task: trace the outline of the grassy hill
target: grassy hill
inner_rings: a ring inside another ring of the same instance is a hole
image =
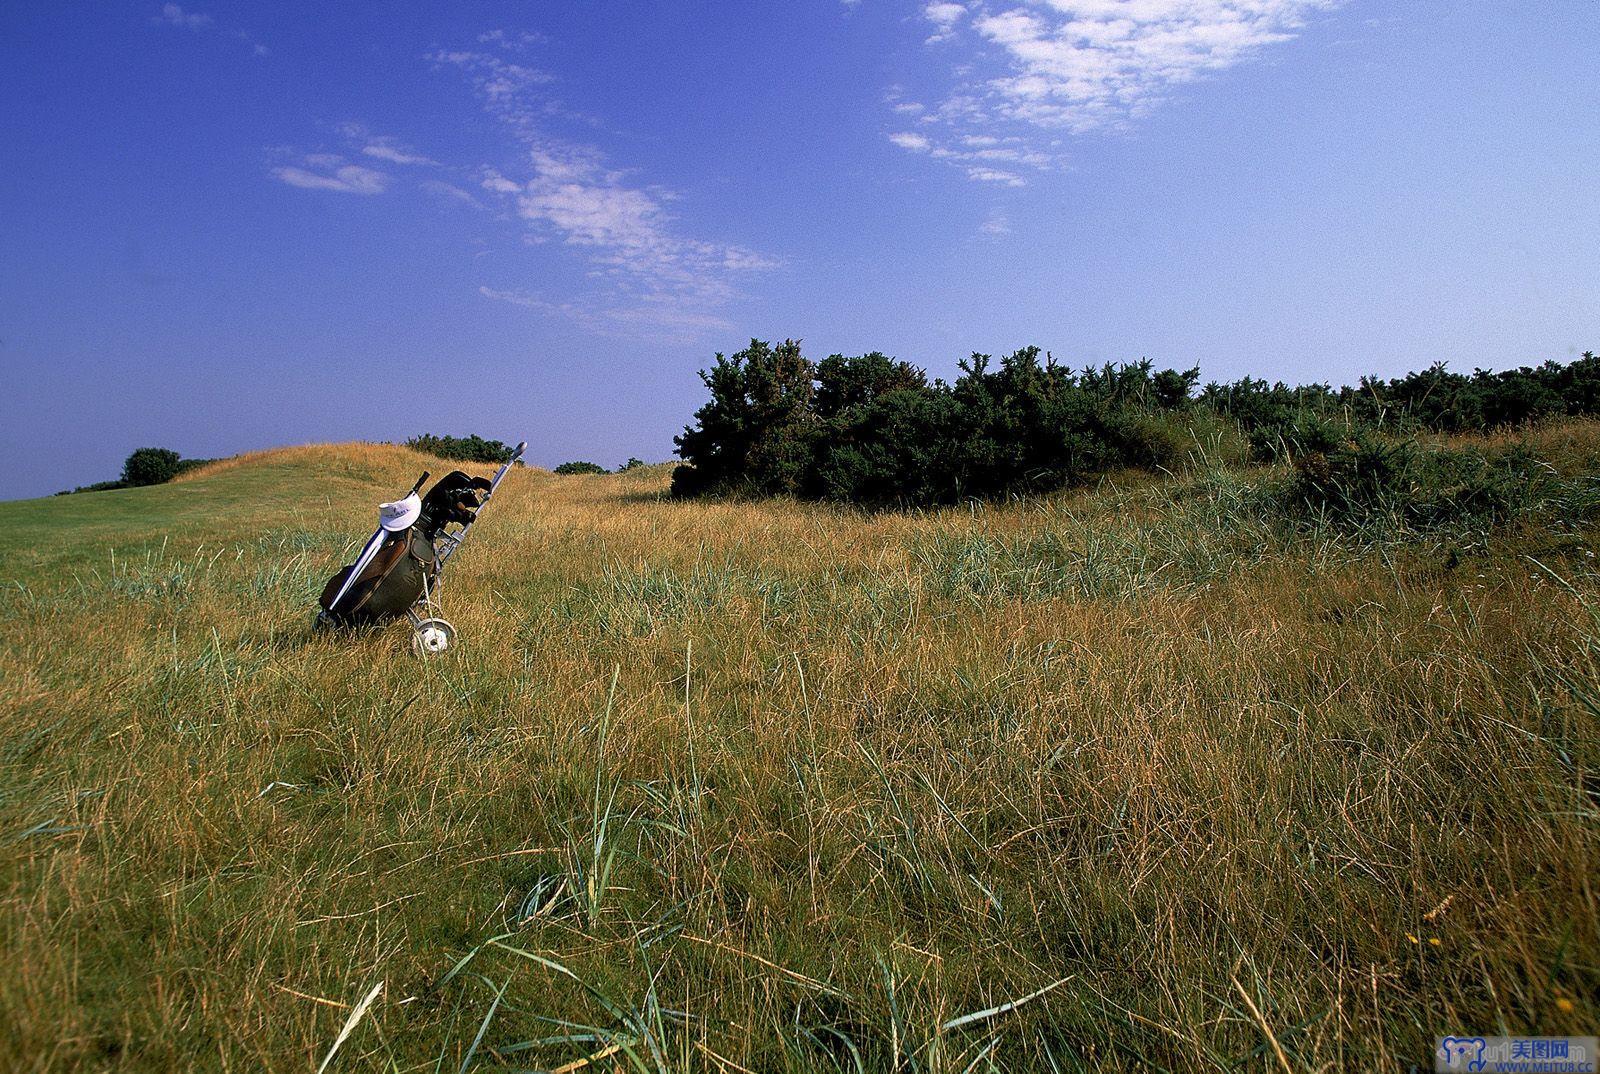
[[[879,516],[811,505],[674,503],[662,467],[596,478],[516,470],[451,569],[442,600],[461,642],[446,658],[413,660],[403,627],[351,638],[309,631],[319,586],[370,532],[375,505],[450,465],[392,446],[290,448],[218,463],[164,486],[0,505],[0,1051],[23,1069],[316,1069],[356,1013],[331,1070],[1344,1070],[1427,1066],[1434,1036],[1457,1032],[1593,1033],[1600,1011],[1599,602],[1595,530],[1583,519],[1434,536],[1283,526],[1250,507],[1260,470],[1132,479],[1030,503]],[[1600,430],[1580,423],[1535,433],[1536,446],[1581,480],[1600,455]]]

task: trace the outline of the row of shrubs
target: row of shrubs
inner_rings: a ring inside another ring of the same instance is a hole
[[[564,476],[583,475],[603,475],[613,472],[598,464],[590,461],[575,460],[561,463],[554,467],[553,473]],[[631,457],[618,467],[615,472],[622,473],[637,469],[648,464],[635,457]]]
[[[162,484],[189,470],[217,460],[210,459],[183,459],[178,452],[166,448],[146,447],[134,450],[124,462],[121,477],[116,480],[99,482],[62,491],[56,495],[113,490]]]
[[[1367,376],[1356,385],[1336,388],[1324,383],[1295,387],[1248,378],[1229,384],[1207,384],[1195,402],[1236,420],[1247,434],[1256,457],[1270,460],[1308,450],[1323,450],[1342,439],[1351,427],[1371,429],[1398,436],[1427,431],[1451,433],[1484,432],[1555,418],[1600,414],[1600,358],[1588,351],[1570,364],[1548,361],[1539,366],[1500,371],[1477,370],[1470,375],[1452,372],[1442,363],[1389,380]]]
[[[1292,477],[1272,491],[1279,513],[1299,520],[1328,522],[1341,526],[1396,526],[1417,532],[1461,526],[1485,527],[1545,512],[1568,521],[1591,517],[1600,506],[1600,488],[1591,475],[1575,481],[1561,477],[1553,467],[1521,445],[1423,449],[1414,440],[1388,438],[1358,429],[1351,438],[1327,451],[1310,452],[1296,458]]]
[[[1236,461],[1304,460],[1302,494],[1311,500],[1376,466],[1414,478],[1420,455],[1394,441],[1419,431],[1484,431],[1550,417],[1600,414],[1600,358],[1589,352],[1577,361],[1501,372],[1452,373],[1442,365],[1392,380],[1365,378],[1356,387],[1294,386],[1251,379],[1199,387],[1199,370],[1156,370],[1149,361],[1073,371],[1032,346],[995,361],[985,354],[963,361],[955,381],[930,380],[921,369],[878,353],[810,361],[793,340],[776,345],[753,339],[749,347],[727,358],[720,354],[701,376],[711,395],[676,442],[683,464],[673,472],[674,495],[788,495],[876,506],[917,506],[1049,491],[1083,483],[1115,469],[1172,469],[1200,445],[1235,446]]]
[[[515,448],[498,440],[486,439],[474,434],[465,437],[441,436],[424,433],[405,441],[407,447],[445,460],[499,464],[510,460]]]
[[[406,441],[406,446],[446,460],[489,463],[494,464],[503,463],[512,457],[514,449],[501,441],[482,438],[475,434],[464,437],[444,436],[421,434]],[[589,461],[576,460],[561,463],[554,468],[554,472],[561,475],[606,474],[611,472],[601,465]],[[616,472],[624,472],[646,465],[641,459],[631,457],[618,467]]]

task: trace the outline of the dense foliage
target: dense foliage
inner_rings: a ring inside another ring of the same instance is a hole
[[[421,434],[405,442],[407,447],[448,460],[487,463],[504,463],[512,457],[514,449],[501,441],[484,439],[475,434],[464,437],[444,436]]]
[[[576,460],[561,463],[554,468],[554,474],[564,475],[605,474],[610,472],[598,464],[588,461]]]
[[[149,447],[135,450],[125,461],[121,480],[127,486],[144,486],[168,482],[180,472],[181,457],[179,453],[170,449]]]
[[[56,495],[68,495],[74,493],[106,491],[166,483],[182,473],[216,460],[208,459],[183,459],[178,452],[164,448],[147,447],[137,449],[125,460],[121,477],[115,480],[99,482],[62,491]]]
[[[720,354],[701,376],[711,395],[676,442],[683,463],[673,474],[674,495],[783,495],[875,505],[923,505],[1046,491],[1076,485],[1118,468],[1169,469],[1200,442],[1243,437],[1257,462],[1318,456],[1335,472],[1359,443],[1372,463],[1371,436],[1487,430],[1549,417],[1600,414],[1600,358],[1589,352],[1573,363],[1461,375],[1439,365],[1392,380],[1364,379],[1356,387],[1288,386],[1249,378],[1230,384],[1210,383],[1198,391],[1199,370],[1156,370],[1149,361],[1073,371],[1032,346],[1000,358],[975,353],[952,383],[929,379],[921,369],[876,352],[853,357],[834,355],[814,363],[802,355],[799,343],[755,341],[729,358]]]
[[[63,496],[77,493],[111,491],[128,487],[122,480],[111,480],[92,483],[88,485],[80,486],[70,489],[62,490],[54,495]]]
[[[1303,451],[1326,451],[1351,427],[1403,434],[1418,432],[1480,432],[1561,416],[1587,416],[1600,413],[1600,358],[1590,351],[1570,364],[1551,363],[1496,372],[1479,369],[1470,375],[1450,372],[1443,363],[1393,379],[1363,378],[1358,385],[1333,388],[1326,384],[1293,387],[1249,378],[1230,384],[1206,384],[1197,402],[1237,421],[1249,436],[1254,453],[1264,459],[1291,457]]]
[[[1352,437],[1328,450],[1303,454],[1296,459],[1294,476],[1282,493],[1287,514],[1313,517],[1341,525],[1392,522],[1419,531],[1460,523],[1492,525],[1535,510],[1558,485],[1550,465],[1522,448],[1421,449],[1414,441],[1385,438],[1358,429]]]

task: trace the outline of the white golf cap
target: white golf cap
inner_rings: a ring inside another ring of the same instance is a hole
[[[399,501],[381,504],[379,509],[380,525],[383,529],[393,532],[403,531],[413,525],[418,519],[421,509],[421,499],[417,493],[413,493]]]

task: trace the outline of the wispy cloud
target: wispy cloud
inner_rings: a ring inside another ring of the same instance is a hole
[[[967,16],[967,9],[962,4],[943,0],[936,0],[925,5],[923,9],[923,16],[934,25],[935,30],[927,39],[927,43],[932,44],[954,37],[958,24]]]
[[[424,58],[440,69],[463,75],[484,111],[499,120],[514,151],[510,163],[485,164],[439,157],[353,120],[333,128],[344,144],[343,154],[280,148],[271,174],[279,181],[303,189],[366,195],[382,194],[414,168],[415,187],[436,198],[486,211],[480,220],[508,223],[523,242],[570,250],[588,280],[581,293],[552,298],[502,281],[479,288],[484,297],[571,319],[594,331],[686,339],[732,327],[721,311],[739,295],[739,280],[777,266],[779,262],[749,247],[690,234],[673,208],[680,195],[612,164],[599,146],[555,135],[552,128],[590,122],[566,109],[550,88],[555,79],[540,68],[507,56],[544,41],[538,35],[497,30],[479,35],[480,48],[435,50]],[[380,160],[392,168],[383,171],[370,165]]]
[[[990,212],[979,227],[986,236],[998,237],[1010,234],[1012,229],[1009,217],[1002,211],[997,209]]]
[[[479,293],[485,297],[524,307],[545,310],[556,309],[554,305],[547,300],[526,291],[491,288],[482,284],[478,289]]]
[[[510,31],[502,29],[494,29],[478,35],[477,40],[480,44],[489,45],[509,51],[523,51],[534,45],[547,44],[549,39],[543,34],[525,31]]]
[[[977,181],[1015,187],[1025,185],[1024,179],[1017,173],[996,168],[981,166],[971,166],[966,169],[968,178]]]
[[[199,30],[212,25],[214,21],[211,15],[194,12],[185,12],[180,5],[173,3],[166,3],[154,21],[193,30]]]
[[[390,177],[385,173],[360,165],[345,162],[342,157],[331,154],[311,154],[303,157],[299,164],[276,167],[271,173],[281,181],[299,188],[368,195],[380,194],[387,188]]]
[[[152,21],[157,24],[174,26],[194,31],[208,30],[215,26],[215,19],[209,14],[186,10],[176,3],[165,3]],[[234,29],[225,32],[227,36],[235,38],[249,45],[257,55],[265,56],[269,54],[269,50],[257,41],[248,33],[242,30]]]
[[[539,69],[506,60],[492,54],[469,50],[440,50],[426,57],[436,64],[456,66],[466,72],[477,90],[504,119],[515,119],[521,122],[532,118],[534,111],[522,97],[524,90],[553,81],[553,76]]]
[[[386,140],[376,140],[362,147],[363,154],[378,159],[401,165],[434,165],[438,163],[430,158],[403,149]]]
[[[392,136],[374,134],[363,124],[351,121],[340,124],[336,129],[354,147],[365,156],[399,165],[415,165],[440,166],[438,161],[420,153]]]
[[[917,152],[925,152],[931,148],[931,141],[927,136],[913,132],[897,132],[887,135],[890,141],[901,148]]]
[[[1061,160],[1061,136],[1125,128],[1169,99],[1175,88],[1246,62],[1269,47],[1295,38],[1314,12],[1336,8],[1343,0],[1027,0],[1021,4],[970,0],[925,4],[922,17],[934,28],[928,44],[940,45],[958,36],[974,45],[945,95],[924,107],[896,99],[891,105],[900,114],[921,115],[929,145],[889,137],[904,148],[940,157],[965,168],[970,177],[979,181],[1022,182],[1021,170],[1049,168]],[[973,155],[972,136],[1007,136],[989,157]]]
[[[483,287],[484,296],[573,317],[592,328],[647,330],[683,334],[727,326],[718,309],[736,296],[736,277],[776,267],[776,261],[746,247],[687,235],[669,206],[678,196],[663,187],[638,183],[625,171],[611,165],[598,147],[553,136],[545,130],[548,119],[565,113],[542,89],[552,80],[541,71],[478,51],[439,51],[429,57],[434,63],[464,71],[487,111],[501,120],[522,150],[523,159],[515,169],[484,168],[479,181],[481,189],[507,205],[535,241],[556,240],[579,252],[588,264],[597,290],[579,301],[551,303],[523,290]]]
[[[477,209],[484,208],[483,203],[469,191],[452,183],[430,179],[420,183],[423,189],[442,198],[463,203]]]
[[[1040,168],[1051,163],[1048,156],[1028,146],[1023,138],[1016,136],[1004,138],[988,135],[946,136],[940,143],[921,132],[902,131],[888,134],[888,140],[901,148],[955,164],[963,168],[970,179],[1012,186],[1024,185],[1022,176],[1007,168],[1025,167]]]

